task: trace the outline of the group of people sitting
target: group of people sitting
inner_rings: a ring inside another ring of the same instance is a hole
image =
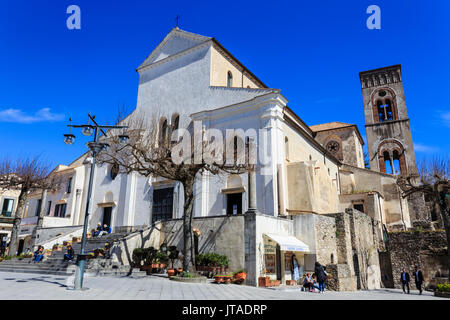
[[[34,253],[34,255],[33,259],[34,263],[38,263],[43,260],[44,256],[44,248],[41,244]],[[64,261],[68,261],[70,262],[73,260],[74,256],[74,251],[70,243],[67,246],[67,251],[64,255]]]
[[[325,290],[325,282],[328,275],[326,271],[324,266],[320,265],[320,263],[316,262],[315,267],[314,274],[312,274],[308,273],[304,274],[303,287],[305,290],[309,290],[309,292],[315,292],[316,288],[322,294]]]
[[[100,237],[106,234],[112,233],[112,229],[105,224],[102,226],[100,222],[97,224],[97,228],[92,230],[92,236],[95,237]],[[44,256],[44,247],[40,245],[34,253],[34,255],[33,259],[34,263],[38,263],[43,260]],[[73,259],[75,254],[73,249],[71,245],[69,244],[68,243],[66,252],[64,255],[64,261],[69,261],[70,263]]]
[[[97,224],[97,228],[92,230],[92,237],[100,237],[106,234],[110,234],[112,231],[111,227],[110,227],[106,224],[103,225],[103,228],[100,222]]]

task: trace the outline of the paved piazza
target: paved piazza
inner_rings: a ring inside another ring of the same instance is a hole
[[[166,278],[151,276],[141,278],[121,277],[123,278],[91,277],[85,278],[85,285],[89,290],[79,292],[67,290],[67,285],[72,281],[74,277],[0,272],[0,300],[40,299],[51,300],[74,299],[85,299],[89,300],[100,299],[141,300],[145,299],[156,300],[162,299],[173,300],[254,300],[310,300],[328,299],[337,300],[368,300],[387,299],[391,300],[400,299],[407,300],[411,299],[420,300],[443,300],[434,296],[429,291],[420,296],[416,290],[409,295],[403,294],[401,290],[387,289],[372,291],[346,292],[325,292],[325,294],[302,292],[298,289],[268,289],[237,285],[220,285],[211,283],[203,284],[189,284],[171,281]]]

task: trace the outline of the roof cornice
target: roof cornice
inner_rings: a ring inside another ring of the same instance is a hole
[[[173,55],[171,55],[165,58],[144,66],[145,65],[141,65],[138,69],[135,70],[140,74],[148,70],[156,67],[166,63],[177,59],[181,57],[189,54],[202,48],[207,47],[211,45],[211,40],[207,40],[202,43]]]
[[[150,62],[161,50],[167,42],[171,39],[176,36],[179,36],[187,39],[194,40],[200,42],[211,40],[211,37],[208,37],[189,32],[182,30],[177,27],[175,27],[169,32],[157,46],[144,61],[137,69],[138,70],[152,64]]]

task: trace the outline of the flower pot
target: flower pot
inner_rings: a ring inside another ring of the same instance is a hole
[[[215,279],[215,283],[223,283],[225,281],[223,276],[215,276],[214,279]]]
[[[294,286],[296,283],[296,281],[294,280],[286,280],[286,285],[290,286]]]
[[[222,277],[224,278],[224,283],[228,284],[232,282],[232,276],[226,276]]]
[[[239,273],[235,275],[234,276],[234,281],[236,284],[240,284],[244,282],[246,279],[247,274],[244,272],[240,272],[242,273]]]
[[[174,276],[176,272],[174,268],[171,268],[167,270],[167,273],[169,277]]]
[[[280,280],[270,280],[270,286],[279,286],[280,284]]]
[[[178,268],[177,271],[178,273],[182,273],[183,272],[183,268]]]
[[[258,280],[258,286],[263,287],[269,287],[270,285],[270,278],[268,277],[259,277]]]

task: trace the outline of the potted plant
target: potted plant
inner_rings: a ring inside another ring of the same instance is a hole
[[[174,268],[174,261],[178,259],[179,253],[176,246],[170,246],[169,249],[169,254],[168,258],[171,260],[172,266],[171,268],[167,270],[168,275],[169,277],[175,275],[176,271]]]
[[[450,298],[450,284],[445,283],[441,284],[443,283],[439,284],[438,283],[435,291],[434,290],[434,295],[439,297],[446,298]]]
[[[144,259],[143,252],[144,254],[144,250],[141,248],[135,248],[132,253],[132,259],[133,267],[137,267],[140,268]]]
[[[202,254],[198,254],[195,259],[196,265],[196,270],[199,271],[204,271],[204,255]]]
[[[215,277],[214,275],[215,283],[223,283],[224,281],[224,277],[221,275],[216,275]]]
[[[233,276],[234,275],[226,275],[222,278],[224,278],[224,283],[228,284],[232,282]]]
[[[158,268],[158,267],[156,264],[156,257],[157,251],[155,248],[151,247],[144,249],[144,254],[143,252],[144,260],[144,270],[148,272],[146,273],[151,273],[152,270]]]
[[[247,274],[246,273],[244,269],[242,269],[233,273],[233,275],[234,283],[239,284],[243,283],[246,279]]]
[[[156,255],[156,262],[160,265],[158,266],[160,269],[164,269],[169,261],[169,257],[166,252],[158,251]]]

